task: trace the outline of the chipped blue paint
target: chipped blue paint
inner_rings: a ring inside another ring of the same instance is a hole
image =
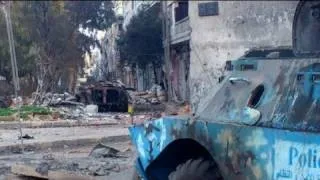
[[[247,79],[249,83],[238,81],[231,82],[225,81],[202,113],[194,121],[187,117],[167,117],[135,126],[130,128],[131,136],[139,155],[141,174],[146,178],[146,170],[155,161],[167,146],[181,139],[192,139],[205,147],[217,163],[225,179],[311,179],[320,179],[320,173],[316,173],[320,166],[320,135],[316,134],[320,131],[319,117],[317,112],[320,106],[320,64],[318,59],[292,59],[289,63],[275,59],[268,59],[264,60],[250,59],[257,69],[243,70],[239,69],[242,63],[249,64],[242,59],[232,62],[237,68],[232,71],[230,77]],[[247,105],[248,101],[252,96],[252,91],[262,83],[265,89],[258,103],[254,108]],[[265,69],[260,69],[261,65]]]
[[[193,120],[187,117],[167,117],[153,121],[147,122],[143,125],[138,125],[130,128],[131,137],[138,151],[141,169],[144,177],[146,171],[165,149],[169,145],[183,139],[192,139],[205,147],[218,165],[225,179],[267,179],[320,179],[320,173],[316,172],[320,169],[320,135],[316,133],[320,131],[319,117],[320,97],[320,66],[319,59],[311,58],[300,59],[294,58],[289,63],[278,59],[268,59],[262,60],[250,59],[255,68],[247,70],[239,69],[242,63],[251,64],[243,59],[232,62],[237,68],[232,71],[230,77],[234,77],[234,82],[223,81],[220,88],[205,109]],[[252,98],[254,89],[264,84],[264,91],[256,106],[249,106],[248,100]],[[246,79],[249,83],[237,79]]]
[[[268,180],[273,179],[293,179],[310,178],[317,179],[320,175],[319,171],[320,167],[320,135],[314,133],[296,132],[292,132],[284,130],[274,129],[222,123],[206,123],[203,121],[193,121],[179,117],[167,117],[150,122],[146,125],[138,125],[130,128],[130,132],[132,140],[137,148],[143,171],[149,166],[169,144],[174,142],[179,139],[192,139],[198,142],[207,149],[223,171],[225,179],[264,179]],[[227,165],[231,163],[233,168],[237,167],[241,173],[235,171]],[[154,134],[157,138],[148,139],[149,134]],[[242,159],[237,163],[232,162],[232,159]]]

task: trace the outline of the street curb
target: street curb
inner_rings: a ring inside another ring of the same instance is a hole
[[[39,121],[33,122],[34,121],[22,122],[21,124],[23,129],[24,128],[47,128],[66,127],[70,127],[89,126],[105,126],[112,125],[116,125],[120,124],[116,122],[104,121],[92,121],[86,122],[80,121],[74,120],[76,121],[43,121],[37,122]],[[20,125],[19,126],[19,122],[6,122],[4,123],[0,123],[0,129],[18,129]]]
[[[25,143],[24,146],[24,151],[27,152],[36,152],[52,150],[60,150],[70,148],[82,147],[95,145],[100,142],[106,142],[110,143],[115,142],[124,142],[129,140],[129,136],[127,135],[116,135],[118,136],[113,136],[98,138],[89,138],[70,140],[62,140],[50,142],[45,142]],[[21,153],[21,149],[20,144],[14,144],[16,145],[0,146],[0,156],[17,154]]]

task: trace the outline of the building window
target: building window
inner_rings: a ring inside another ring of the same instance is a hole
[[[123,24],[119,23],[121,24],[118,24],[118,30],[121,31],[123,30]]]
[[[200,3],[198,4],[198,8],[199,16],[213,16],[218,15],[218,2],[210,2],[206,3]]]
[[[178,1],[178,6],[174,9],[175,13],[175,22],[177,22],[187,17],[188,17],[188,1],[180,1],[179,3]]]

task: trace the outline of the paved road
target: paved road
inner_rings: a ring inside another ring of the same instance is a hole
[[[52,162],[44,160],[44,156],[51,154],[56,162],[63,162],[63,164],[71,164],[75,163],[83,167],[95,167],[94,163],[101,164],[101,162],[104,162],[117,165],[120,168],[117,170],[110,170],[109,173],[111,174],[104,176],[96,176],[95,179],[100,180],[131,180],[132,175],[133,171],[133,164],[135,157],[135,153],[131,151],[130,142],[127,141],[123,142],[118,142],[108,143],[108,146],[113,147],[121,151],[123,153],[119,154],[124,158],[116,158],[110,157],[99,159],[88,157],[93,147],[81,147],[74,149],[67,149],[60,151],[55,151],[35,153],[18,154],[14,155],[8,155],[0,156],[0,179],[5,179],[6,176],[10,174],[10,167],[16,164],[31,164],[34,168],[38,163],[38,165],[43,162]]]
[[[37,163],[43,161],[43,156],[49,153],[54,155],[55,159],[64,159],[68,162],[73,162],[74,160],[82,162],[91,162],[90,157],[88,161],[88,155],[95,144],[95,141],[87,141],[92,144],[79,143],[87,139],[99,140],[103,138],[105,144],[110,145],[125,153],[124,153],[127,158],[106,158],[104,161],[118,164],[120,168],[120,172],[111,172],[109,176],[99,177],[95,178],[98,180],[131,180],[133,171],[134,152],[132,152],[131,144],[128,140],[128,138],[119,138],[109,141],[108,137],[128,137],[128,129],[124,125],[104,126],[96,125],[98,126],[80,127],[65,127],[43,128],[23,128],[23,134],[27,134],[34,137],[34,139],[25,140],[24,144],[35,145],[37,151],[31,152],[26,152],[25,155],[0,153],[0,179],[1,179],[10,172],[10,167],[17,163]],[[8,129],[0,129],[0,148],[1,152],[9,151],[13,148],[6,148],[19,145],[20,141],[18,140],[19,132],[18,130]],[[58,144],[54,142],[61,142],[64,144],[72,141],[76,142],[77,146],[67,146],[63,145],[61,149],[51,148],[50,144]],[[43,144],[47,144],[46,146],[42,148]]]
[[[100,138],[107,137],[124,135],[128,135],[128,129],[124,127],[116,126],[112,127],[108,126],[91,126],[89,127],[72,127],[50,128],[37,128],[23,129],[23,135],[27,134],[34,137],[34,139],[24,140],[24,144],[37,143],[41,143],[58,141],[65,140],[72,140]],[[1,146],[6,146],[10,145],[19,144],[21,140],[17,140],[20,135],[19,130],[0,130],[0,142]]]
[[[134,170],[131,166],[131,168],[125,170],[119,173],[107,176],[108,177],[102,177],[96,179],[98,180],[130,180],[132,179],[133,171]]]

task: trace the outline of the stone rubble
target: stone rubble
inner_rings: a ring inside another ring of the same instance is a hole
[[[50,106],[67,105],[84,105],[76,102],[76,97],[66,92],[62,94],[54,93],[46,93],[43,99],[42,103],[41,103],[37,105],[46,106]]]
[[[93,114],[97,114],[98,112],[98,106],[97,105],[89,104],[91,105],[87,105],[85,108],[85,113],[90,115]]]
[[[159,104],[164,102],[165,100],[166,102],[166,96],[165,92],[161,87],[161,86],[154,84],[150,89],[150,90],[144,92],[132,91],[128,91],[129,95],[130,96],[132,101],[131,103],[136,105],[145,104]]]
[[[87,157],[82,157],[64,158],[60,156],[56,156],[50,153],[46,154],[40,158],[36,158],[31,155],[32,157],[23,159],[17,164],[22,164],[34,168],[36,172],[44,176],[48,175],[49,171],[53,171],[66,172],[79,175],[95,177],[100,176],[104,177],[109,175],[109,174],[122,172],[126,166],[130,166],[134,160],[133,153],[130,148],[125,151],[122,151],[113,147],[102,144],[98,144],[91,152]],[[4,174],[8,174],[9,169],[5,170]],[[99,152],[103,154],[103,156],[99,156]]]

